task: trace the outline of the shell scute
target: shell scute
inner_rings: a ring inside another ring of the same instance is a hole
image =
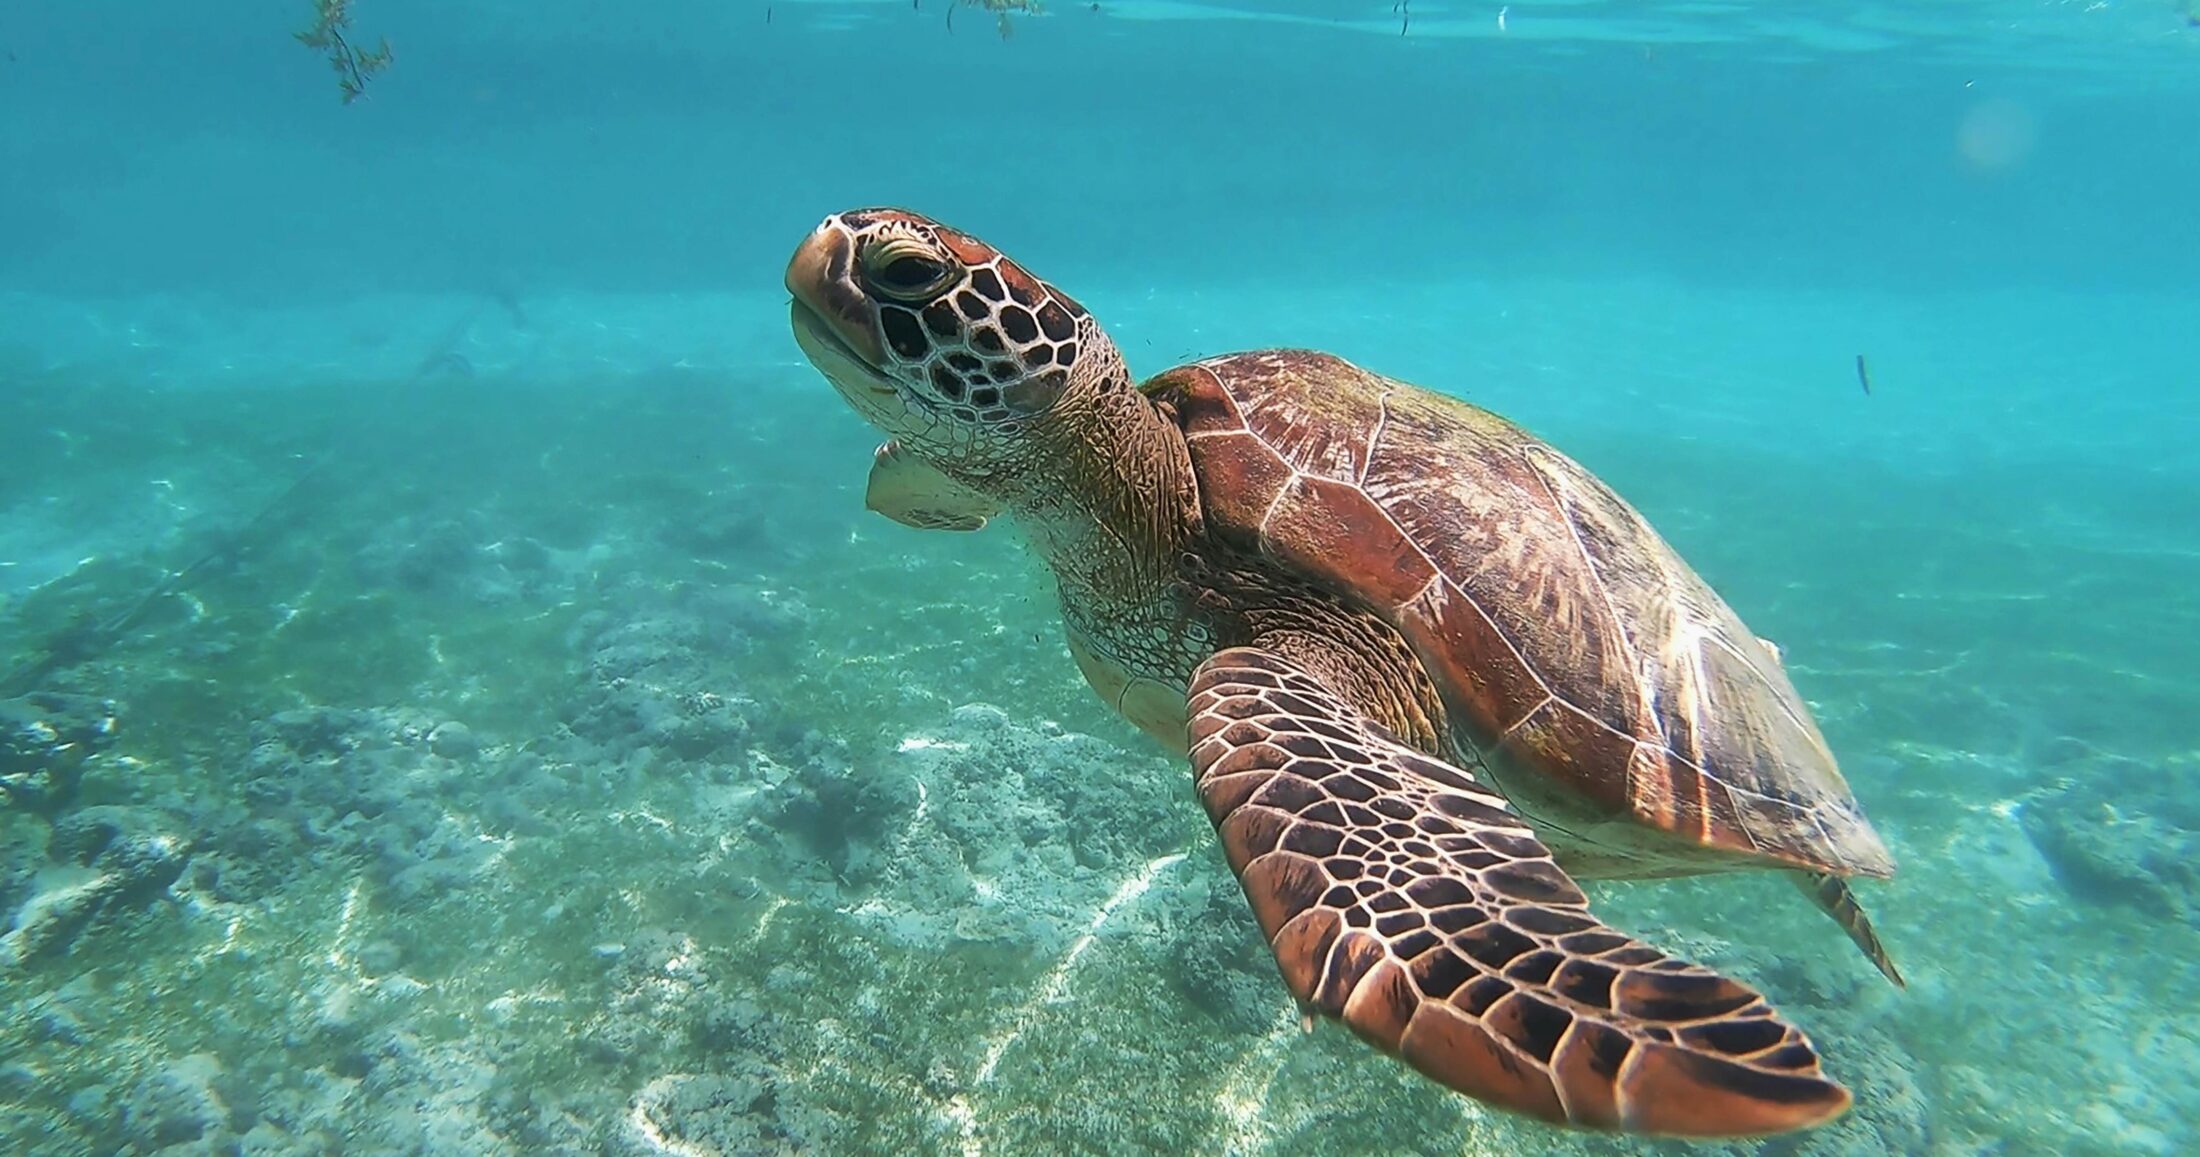
[[[1889,875],[1893,863],[1861,812],[1807,709],[1773,655],[1637,512],[1581,466],[1502,417],[1314,351],[1270,350],[1206,360],[1160,376],[1146,390],[1176,412],[1190,444],[1209,532],[1313,579],[1391,622],[1460,713],[1472,749],[1506,754],[1593,811],[1625,816],[1708,849],[1841,874]]]

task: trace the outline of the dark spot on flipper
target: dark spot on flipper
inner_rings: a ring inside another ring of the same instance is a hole
[[[1302,810],[1300,814],[1307,821],[1327,824],[1342,827],[1348,824],[1347,811],[1333,798],[1324,798]]]
[[[1528,906],[1510,909],[1506,915],[1507,922],[1531,934],[1557,937],[1599,927],[1596,921],[1583,912]]]
[[[1382,945],[1376,937],[1364,931],[1354,930],[1340,936],[1330,950],[1323,975],[1314,992],[1312,1003],[1334,1016],[1341,1009],[1345,1000],[1370,970],[1386,956]]]
[[[1302,816],[1318,804],[1327,802],[1327,797],[1316,784],[1301,776],[1290,774],[1278,774],[1260,791],[1254,796],[1251,802]]]
[[[1490,917],[1485,911],[1472,905],[1462,904],[1440,909],[1432,913],[1430,919],[1432,926],[1447,934],[1456,934],[1490,921]]]
[[[1762,1067],[1786,1071],[1814,1071],[1819,1063],[1819,1058],[1811,1046],[1804,1041],[1798,1041],[1752,1058],[1752,1063]]]
[[[1448,950],[1427,952],[1413,959],[1413,970],[1417,984],[1421,991],[1431,999],[1442,1000],[1449,997],[1469,979],[1480,974],[1476,968],[1458,954]]]
[[[1577,956],[1598,956],[1631,943],[1628,938],[1607,928],[1600,927],[1564,936],[1560,942],[1560,947]]]
[[[1677,1034],[1679,1040],[1731,1056],[1744,1056],[1768,1050],[1784,1041],[1789,1033],[1786,1027],[1770,1017],[1750,1017],[1714,1021],[1681,1029]]]
[[[1524,831],[1516,829],[1488,827],[1478,832],[1478,837],[1484,846],[1508,858],[1518,860],[1539,860],[1547,853],[1539,841]]]
[[[1587,902],[1580,890],[1553,865],[1547,861],[1525,860],[1500,865],[1483,872],[1484,883],[1511,898],[1531,904],[1579,904]]]
[[[1408,899],[1399,891],[1387,888],[1378,890],[1370,897],[1367,903],[1371,911],[1381,914],[1412,910]]]
[[[1284,849],[1318,858],[1334,856],[1343,838],[1342,833],[1335,829],[1313,825],[1301,824],[1295,826],[1287,832],[1282,845]]]
[[[1434,876],[1417,880],[1406,888],[1406,894],[1414,903],[1426,909],[1435,910],[1474,902],[1474,893],[1464,882],[1448,876]]]
[[[1623,1120],[1617,1097],[1618,1077],[1635,1045],[1625,1034],[1608,1025],[1586,1018],[1576,1018],[1551,1061],[1552,1078],[1563,1095],[1571,1119],[1578,1124],[1605,1129],[1618,1128]]]
[[[1611,1008],[1612,988],[1618,976],[1617,970],[1601,963],[1577,958],[1569,958],[1550,981],[1550,987],[1560,995],[1590,1007],[1607,1011]]]
[[[1513,960],[1535,948],[1534,941],[1500,922],[1486,922],[1458,934],[1454,940],[1454,946],[1492,970],[1501,970]]]
[[[1539,987],[1546,986],[1565,958],[1561,953],[1549,950],[1538,950],[1516,959],[1505,968],[1506,978],[1522,984]]]
[[[1702,1020],[1729,1015],[1761,999],[1754,992],[1720,975],[1701,971],[1675,973],[1636,970],[1623,975],[1615,986],[1613,1007],[1622,1014],[1646,1020],[1672,1022]]]
[[[1409,909],[1379,914],[1374,926],[1376,932],[1387,939],[1396,939],[1410,932],[1425,929],[1427,925],[1426,917],[1418,911]]]
[[[1836,1086],[1822,1078],[1764,1071],[1755,1066],[1731,1061],[1705,1054],[1672,1048],[1670,1054],[1676,1067],[1694,1078],[1698,1082],[1766,1105],[1808,1105],[1837,1099],[1845,1105],[1847,1098]]]
[[[1518,826],[1518,818],[1505,811],[1464,795],[1442,794],[1435,797],[1434,801],[1437,808],[1447,815],[1483,827],[1504,828]]]
[[[1364,776],[1354,770],[1333,774],[1323,780],[1323,786],[1339,797],[1356,803],[1367,804],[1378,799],[1379,787],[1367,782]]]
[[[1263,929],[1279,930],[1291,919],[1319,903],[1327,882],[1317,863],[1298,855],[1284,852],[1261,856],[1247,866],[1242,875],[1244,889]]]
[[[1516,991],[1512,996],[1496,1004],[1485,1017],[1485,1022],[1493,1031],[1506,1038],[1539,1061],[1549,1061],[1556,1051],[1561,1037],[1574,1021],[1572,1015],[1523,991]]]
[[[1394,952],[1401,960],[1412,961],[1444,944],[1444,937],[1433,931],[1423,928],[1404,934],[1391,945]]]
[[[1418,1070],[1446,1084],[1512,1110],[1557,1123],[1567,1119],[1564,1107],[1548,1077],[1521,1061],[1513,1051],[1497,1043],[1488,1029],[1475,1020],[1434,1006],[1417,1015],[1402,1040],[1401,1054]]]
[[[1454,1006],[1471,1015],[1479,1017],[1498,1001],[1515,991],[1515,987],[1500,977],[1492,975],[1484,975],[1475,978],[1454,993],[1451,1002]]]

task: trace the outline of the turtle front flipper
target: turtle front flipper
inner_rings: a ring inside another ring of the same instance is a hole
[[[1848,1091],[1823,1075],[1812,1044],[1747,986],[1674,958],[1603,925],[1527,824],[1465,773],[1396,742],[1298,663],[1274,651],[1240,647],[1219,652],[1197,668],[1189,689],[1190,755],[1198,792],[1293,995],[1444,1085],[1501,1108],[1580,1127],[1686,1136],[1762,1135],[1806,1127],[1837,1117],[1851,1103]]]
[[[999,504],[951,478],[903,447],[896,439],[878,446],[868,481],[866,507],[905,525],[920,529],[971,531],[981,529],[1002,510]]]

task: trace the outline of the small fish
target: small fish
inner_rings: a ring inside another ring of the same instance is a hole
[[[1864,394],[1869,397],[1872,393],[1872,385],[1865,355],[1857,354],[1855,360],[1856,374]]]

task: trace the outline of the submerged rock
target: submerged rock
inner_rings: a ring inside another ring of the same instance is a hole
[[[35,875],[29,897],[17,908],[8,931],[0,937],[0,965],[20,965],[41,957],[65,952],[74,940],[97,922],[136,909],[165,893],[184,872],[191,848],[190,838],[179,834],[172,817],[151,809],[101,806],[71,814],[55,826],[48,845],[50,863]]]
[[[0,937],[0,967],[18,966],[62,949],[95,919],[117,890],[112,877],[85,869],[48,869],[35,878],[32,894],[15,912],[10,929]]]
[[[764,1065],[748,1061],[714,1073],[674,1073],[654,1078],[636,1094],[622,1128],[615,1136],[610,1151],[623,1157],[646,1157],[667,1153],[721,1153],[764,1154],[802,1151],[801,1142],[782,1128],[776,1116],[775,1076]]]
[[[1243,1035],[1256,1035],[1270,1030],[1291,1001],[1285,989],[1277,982],[1275,966],[1239,891],[1211,875],[1188,874],[1188,882],[1160,900],[1172,906],[1176,936],[1168,950],[1172,966],[1165,977],[1196,1007],[1215,1019],[1220,1030]]]
[[[553,579],[549,551],[531,540],[508,542],[492,529],[491,519],[479,511],[469,511],[453,516],[405,515],[389,523],[353,557],[355,572],[364,582],[424,593],[458,595],[486,603],[497,603],[534,592]]]
[[[2100,900],[2131,904],[2163,916],[2200,925],[2200,774],[2168,772],[2136,773],[2142,769],[2105,768],[2030,801],[2022,811],[2023,828],[2066,885],[2080,893]]]
[[[229,1111],[215,1087],[223,1072],[220,1063],[210,1054],[196,1054],[173,1061],[135,1085],[121,1104],[122,1133],[136,1152],[152,1153],[195,1142],[199,1144],[195,1151],[210,1152],[228,1151]]]
[[[11,805],[49,816],[68,806],[75,797],[85,761],[113,740],[117,726],[117,706],[110,700],[60,693],[36,692],[16,698],[0,699],[0,791]]]
[[[436,755],[455,760],[462,760],[470,758],[478,753],[480,748],[479,740],[465,724],[453,721],[444,723],[436,727],[429,737],[430,748]]]
[[[696,614],[677,612],[626,621],[611,621],[608,616],[585,618],[576,630],[576,642],[588,657],[592,677],[572,724],[574,733],[612,749],[640,744],[681,760],[728,760],[745,751],[757,705],[728,682],[726,668],[713,658],[730,644],[740,646],[741,636]]]

